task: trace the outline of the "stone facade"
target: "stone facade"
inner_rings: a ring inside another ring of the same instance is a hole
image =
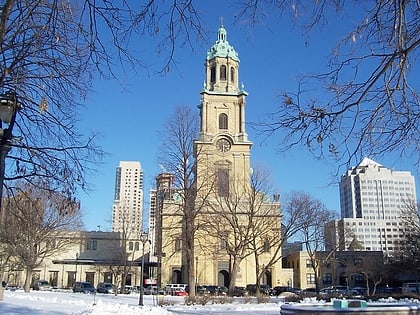
[[[155,217],[154,254],[160,268],[160,283],[164,285],[170,283],[187,283],[189,274],[193,271],[196,284],[229,286],[234,267],[237,275],[235,285],[240,286],[257,283],[256,269],[263,273],[259,283],[273,286],[285,284],[289,275],[283,276],[279,258],[275,263],[271,263],[272,259],[281,255],[279,250],[281,217],[279,200],[254,191],[251,186],[252,172],[250,162],[252,142],[249,141],[245,128],[245,108],[247,92],[239,84],[239,59],[235,49],[228,43],[226,31],[222,25],[218,31],[217,41],[208,51],[206,60],[204,85],[201,92],[200,115],[200,134],[194,142],[194,153],[196,162],[195,177],[196,194],[194,204],[194,224],[190,221],[176,187],[170,186],[173,182],[169,174],[160,174],[157,178]],[[188,225],[194,225],[194,270],[185,271],[192,266],[186,266],[188,231]],[[250,232],[257,233],[254,238],[248,236],[249,243],[240,254],[232,249]],[[265,227],[256,232],[257,221]],[[232,217],[237,223],[231,222]]]
[[[121,278],[115,279],[116,269],[122,270],[122,266],[126,266],[127,274],[127,278],[125,284],[134,286],[140,285],[141,259],[143,247],[138,239],[126,240],[122,240],[119,233],[109,232],[64,232],[59,235],[68,239],[69,245],[58,253],[44,260],[40,266],[34,270],[32,276],[33,280],[42,279],[49,281],[52,286],[58,288],[71,288],[75,281],[86,281],[90,282],[96,286],[100,282],[110,282],[116,284],[121,284]],[[3,275],[3,279],[7,282],[9,286],[23,286],[25,279],[25,272],[20,268],[11,264],[6,264]],[[145,272],[145,279],[153,278],[153,267],[146,263]],[[149,247],[147,242],[145,249],[146,262],[148,254]]]

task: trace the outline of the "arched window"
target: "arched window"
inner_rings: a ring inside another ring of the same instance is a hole
[[[229,169],[224,168],[220,168],[216,170],[217,188],[218,196],[221,197],[228,197],[229,195]]]
[[[226,81],[226,77],[227,73],[226,71],[226,67],[225,65],[221,65],[220,70],[220,80]]]
[[[219,129],[224,129],[224,130],[228,129],[228,118],[227,114],[223,113],[219,115]]]
[[[210,80],[211,82],[215,82],[216,80],[216,67],[214,66],[213,65],[210,69]]]
[[[235,71],[234,67],[231,67],[230,70],[230,79],[233,84],[235,81]]]
[[[181,240],[178,238],[176,238],[174,244],[174,250],[177,252],[181,250]]]
[[[270,242],[267,240],[265,240],[263,248],[264,248],[264,252],[269,252],[270,250]]]

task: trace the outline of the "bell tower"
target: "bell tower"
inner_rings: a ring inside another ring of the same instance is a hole
[[[205,62],[205,79],[201,93],[200,113],[201,119],[199,139],[195,141],[195,155],[197,162],[197,187],[202,187],[213,177],[213,186],[219,196],[227,196],[232,184],[239,185],[249,184],[250,166],[250,151],[252,144],[248,139],[245,127],[245,107],[247,93],[244,89],[243,85],[239,86],[239,55],[228,41],[226,29],[221,25],[218,30],[216,43],[208,50]]]

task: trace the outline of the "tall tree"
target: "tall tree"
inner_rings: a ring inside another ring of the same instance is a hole
[[[54,192],[46,188],[40,188],[40,183],[35,186],[24,185],[14,196],[7,199],[4,205],[7,214],[0,224],[0,239],[2,256],[7,256],[26,271],[26,275],[24,287],[25,292],[29,292],[32,278],[32,271],[41,265],[45,258],[50,257],[55,254],[61,252],[73,244],[71,240],[77,240],[77,238],[71,237],[66,237],[66,233],[70,234],[82,228],[81,214],[78,203],[73,200],[68,199],[65,195]]]
[[[419,68],[420,34],[418,26],[420,22],[420,2],[413,0],[401,1],[397,0],[363,1],[347,1],[327,0],[306,2],[281,0],[271,1],[265,0],[251,1],[245,0],[238,17],[248,16],[255,24],[268,14],[291,12],[297,24],[302,23],[306,31],[317,30],[328,24],[335,23],[334,17],[341,16],[349,24],[347,29],[333,50],[325,73],[306,75],[300,78],[296,91],[284,91],[283,100],[276,112],[271,116],[273,120],[264,122],[264,130],[270,133],[277,132],[284,139],[280,143],[281,149],[286,151],[296,145],[306,146],[315,156],[325,158],[333,156],[347,164],[366,155],[384,155],[388,153],[395,153],[400,156],[414,157],[420,162],[419,148],[420,138],[418,130],[420,115],[419,87],[415,80]]]
[[[401,223],[400,230],[402,237],[400,244],[395,244],[396,248],[398,248],[396,256],[393,259],[395,263],[399,264],[405,268],[409,266],[410,270],[414,266],[416,271],[420,266],[420,216],[419,212],[420,206],[413,201],[408,200],[401,212],[400,218],[399,219]]]
[[[19,109],[13,131],[12,149],[8,156],[5,180],[8,187],[13,188],[12,180],[22,178],[35,182],[34,178],[43,177],[49,179],[51,188],[73,196],[78,188],[87,189],[86,175],[96,168],[96,162],[101,160],[103,151],[95,145],[95,134],[78,131],[77,124],[79,111],[92,87],[93,80],[99,77],[116,78],[121,71],[116,71],[117,66],[133,69],[140,67],[149,71],[146,54],[138,55],[131,39],[140,36],[149,41],[161,58],[159,70],[166,71],[175,66],[174,54],[178,45],[192,43],[204,36],[198,15],[191,1],[180,0],[167,4],[156,1],[141,3],[129,0],[113,1],[89,1],[5,0],[1,6],[0,19],[0,94],[10,91],[16,93]]]
[[[262,168],[254,168],[250,176],[250,180],[244,183],[239,180],[232,179],[225,185],[228,193],[215,192],[212,197],[207,203],[207,208],[206,215],[202,217],[202,221],[201,228],[206,235],[216,235],[216,241],[220,243],[217,247],[228,254],[230,258],[230,271],[229,294],[232,294],[234,289],[241,262],[248,256],[254,256],[256,260],[256,265],[259,266],[258,258],[264,252],[268,252],[267,245],[279,248],[279,243],[281,242],[280,227],[280,205],[278,199],[273,200],[271,195],[278,196],[272,193],[268,175]],[[214,244],[209,243],[211,248],[209,249],[213,254],[214,248]],[[258,268],[256,272],[258,275]]]
[[[325,240],[324,237],[324,228],[327,223],[334,219],[335,215],[332,211],[328,210],[324,204],[319,200],[304,192],[294,192],[289,202],[292,204],[292,207],[297,209],[299,213],[304,214],[298,218],[299,232],[295,235],[303,244],[309,256],[310,261],[310,265],[314,273],[314,282],[318,290],[319,287],[319,277],[320,265],[322,261],[316,253],[324,249]]]
[[[195,234],[197,229],[196,223],[196,218],[204,202],[203,200],[196,200],[197,191],[201,188],[196,186],[195,177],[195,166],[196,164],[195,153],[199,156],[194,150],[194,140],[197,138],[199,130],[199,122],[197,114],[190,107],[184,106],[178,106],[173,114],[169,117],[160,133],[160,137],[162,141],[158,156],[159,163],[164,167],[165,171],[174,175],[174,180],[173,184],[177,192],[176,208],[181,220],[181,244],[183,255],[182,268],[182,280],[188,283],[190,288],[195,288],[194,268],[195,264],[194,245]],[[190,296],[194,297],[195,290],[190,290]]]

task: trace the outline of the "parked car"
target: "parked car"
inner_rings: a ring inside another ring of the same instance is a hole
[[[144,294],[149,295],[155,295],[160,294],[158,295],[163,295],[165,294],[165,290],[161,288],[160,287],[158,291],[158,287],[155,285],[148,285],[148,286],[144,288]]]
[[[97,286],[97,292],[100,293],[112,294],[116,291],[114,291],[114,287],[111,283],[103,282],[99,282]]]
[[[238,297],[248,296],[249,292],[247,291],[245,287],[237,286],[235,286],[233,292],[233,296]]]
[[[212,285],[207,285],[205,286],[209,292],[210,295],[218,296],[222,296],[227,295],[229,289],[224,286]]]
[[[260,287],[260,292],[261,292],[267,295],[274,296],[275,294],[275,292],[269,285],[265,284],[261,284]]]
[[[123,289],[121,286],[118,290],[118,293],[122,294],[122,293],[126,294],[137,293],[136,290],[136,288],[130,285],[125,285]]]
[[[285,292],[292,293],[298,295],[301,293],[301,290],[297,288],[295,288],[288,286],[277,286],[273,288],[274,294],[274,295],[278,295],[277,296]],[[305,291],[309,289],[304,290]]]
[[[176,295],[173,293],[179,289],[181,289],[185,291],[187,284],[168,284],[165,286],[165,290],[166,294],[172,295]]]
[[[356,294],[358,295],[366,295],[367,291],[367,288],[365,287],[355,287],[351,289],[353,290],[358,293]]]
[[[402,286],[402,292],[405,293],[409,293],[413,292],[416,293],[420,292],[420,283],[412,282],[410,283],[404,283]]]
[[[177,296],[188,296],[188,292],[183,289],[179,288],[175,288],[174,290],[173,288],[172,295]]]
[[[52,287],[47,280],[37,280],[33,282],[31,287],[32,287],[33,290],[48,291],[52,289]]]
[[[95,287],[89,282],[75,282],[73,286],[73,292],[77,293],[79,292],[87,294],[96,293]]]
[[[301,292],[304,296],[309,297],[313,297],[318,295],[320,291],[315,288],[307,288],[301,291]]]
[[[206,286],[199,285],[194,289],[197,291],[195,291],[197,295],[206,295],[210,294],[210,292],[207,288]],[[189,294],[190,290],[189,292],[189,287],[188,285],[185,287],[185,291]]]
[[[270,286],[265,284],[261,284],[259,288],[260,293],[262,293],[266,295],[275,295],[275,292]],[[247,291],[251,294],[256,294],[257,289],[257,285],[255,284],[248,284],[246,288]]]
[[[331,286],[329,287],[328,287],[321,289],[319,293],[324,296],[348,296],[359,295],[359,292],[356,290],[347,288],[346,286]]]

